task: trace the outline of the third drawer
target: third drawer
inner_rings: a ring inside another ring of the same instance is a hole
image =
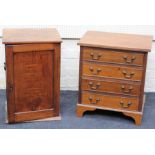
[[[141,85],[139,84],[129,84],[121,82],[117,82],[105,81],[98,80],[86,79],[82,79],[82,84],[81,86],[82,90],[94,91],[103,92],[112,93],[121,94],[125,95],[138,96],[140,95],[140,91]]]

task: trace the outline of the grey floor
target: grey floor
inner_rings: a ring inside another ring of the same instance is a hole
[[[73,91],[62,91],[61,94],[61,113],[62,119],[58,121],[54,121],[36,122],[27,123],[7,124],[5,122],[5,92],[4,90],[0,90],[0,128],[9,129],[44,129],[42,128],[49,129],[135,129],[133,128],[138,129],[140,128],[145,129],[150,128],[155,128],[155,102],[154,104],[155,98],[155,93],[147,93],[146,96],[146,101],[144,110],[144,114],[141,126],[136,126],[131,118],[127,117],[120,113],[116,112],[97,110],[94,112],[86,112],[83,118],[77,118],[75,114],[75,111],[77,99],[77,92]]]

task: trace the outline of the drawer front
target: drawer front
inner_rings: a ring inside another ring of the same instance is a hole
[[[142,69],[135,68],[131,67],[124,67],[108,65],[104,65],[89,63],[84,62],[83,65],[83,75],[89,76],[106,77],[114,78],[119,79],[132,80],[137,81],[141,81],[142,77]]]
[[[86,104],[102,107],[112,108],[116,109],[133,110],[133,111],[138,110],[139,100],[139,98],[131,98],[116,96],[111,96],[98,94],[92,93],[83,92],[82,95],[82,104]]]
[[[135,65],[142,66],[143,64],[143,60],[144,54],[140,53],[135,53],[137,52],[132,53],[128,52],[122,52],[113,50],[101,49],[88,48],[84,48],[83,55],[83,60],[88,60],[101,62],[116,63],[120,64]]]
[[[126,95],[130,95],[139,96],[140,94],[140,85],[136,84],[138,85],[131,84],[121,83],[112,82],[102,81],[96,80],[82,79],[82,90],[88,90],[102,92],[107,92],[121,94]]]

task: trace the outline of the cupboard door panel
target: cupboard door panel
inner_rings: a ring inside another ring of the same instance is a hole
[[[53,52],[51,51],[46,51],[42,52],[38,51],[37,52],[19,53],[15,53],[14,56],[14,63],[13,70],[14,74],[15,98],[15,111],[17,112],[38,111],[36,110],[52,109],[53,107],[53,99],[52,101],[53,95],[53,89],[52,91],[53,85]]]

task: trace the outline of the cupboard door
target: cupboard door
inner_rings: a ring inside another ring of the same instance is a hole
[[[10,72],[11,71],[7,77],[9,77],[7,82],[8,84],[8,95],[12,97],[10,99],[8,102],[8,111],[12,114],[8,117],[14,117],[10,119],[9,120],[17,122],[28,120],[39,119],[54,116],[56,112],[56,108],[54,100],[54,61],[55,51],[54,49],[42,50],[37,49],[37,51],[31,50],[27,50],[29,51],[24,50],[25,45],[13,45],[15,46],[8,46],[8,49],[11,48],[10,50],[6,50],[7,52],[6,56],[7,56],[8,61],[7,62],[7,69],[8,67]],[[14,49],[18,48],[19,46],[20,51],[14,50]],[[8,62],[11,58],[12,65]],[[29,49],[32,46],[28,45],[26,46],[30,46]],[[10,104],[14,104],[11,106],[9,106]],[[13,56],[10,58],[11,54]],[[9,78],[11,77],[12,79]]]

